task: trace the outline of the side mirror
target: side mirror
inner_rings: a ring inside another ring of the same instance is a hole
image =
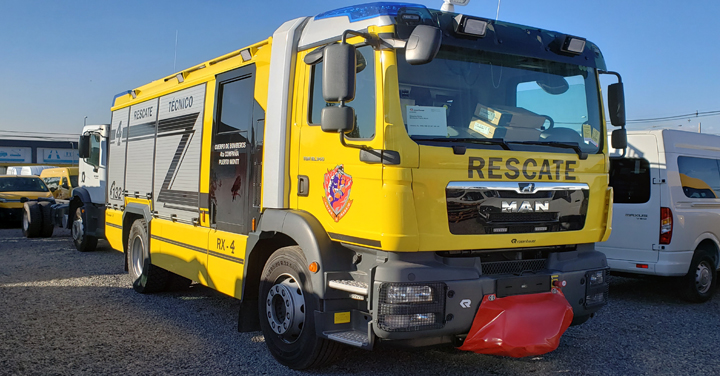
[[[353,108],[345,106],[339,107],[332,106],[323,108],[321,112],[321,127],[322,131],[332,133],[341,133],[345,134],[350,132],[354,129],[355,121],[355,113]]]
[[[79,158],[89,158],[90,152],[90,135],[81,135],[80,138],[79,142],[78,147]]]
[[[414,29],[406,42],[405,53],[405,58],[408,63],[412,65],[419,65],[428,63],[434,59],[438,52],[442,41],[442,31],[437,27],[426,25],[417,25]]]
[[[626,123],[625,112],[625,104],[623,82],[608,85],[608,109],[612,125],[619,127],[624,127]]]
[[[627,133],[625,128],[620,128],[622,129],[617,129],[612,132],[611,137],[611,144],[612,148],[617,149],[627,149]]]
[[[354,45],[343,43],[328,46],[324,49],[323,56],[323,80],[322,85],[324,101],[332,103],[345,102],[349,102],[354,99],[356,84],[356,49]]]
[[[49,191],[51,192],[55,192],[57,189],[57,187],[56,187],[52,186],[54,187],[49,187]]]

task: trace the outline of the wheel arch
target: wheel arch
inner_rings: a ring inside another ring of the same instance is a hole
[[[297,245],[301,248],[308,263],[318,262],[318,271],[310,275],[314,290],[320,299],[324,299],[326,286],[325,272],[336,270],[346,270],[351,267],[353,252],[330,239],[321,223],[312,214],[303,211],[293,210],[266,209],[263,213],[256,231],[249,235],[242,287],[242,300],[238,327],[239,331],[246,331],[259,330],[259,321],[257,307],[258,292],[260,277],[265,264],[272,254],[279,249],[286,246]]]
[[[81,206],[87,203],[92,203],[89,192],[84,188],[81,187],[73,189],[73,196],[70,201],[69,206],[69,210],[68,214],[70,219],[75,215],[75,211]],[[68,220],[67,228],[72,228],[71,220]]]
[[[152,217],[149,207],[146,205],[135,203],[129,203],[123,212],[122,223],[122,232],[123,252],[127,252],[129,232],[134,222],[139,219],[145,219],[147,228],[146,229],[148,236],[148,246],[149,248],[150,236],[150,228]],[[127,257],[125,257],[124,266],[126,273],[128,270]]]
[[[716,268],[720,268],[720,248],[718,245],[718,239],[711,234],[704,234],[704,238],[701,238],[696,241],[695,251],[700,250],[704,250],[710,253],[711,258],[712,258]]]

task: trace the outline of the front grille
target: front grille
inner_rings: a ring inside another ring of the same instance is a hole
[[[532,259],[528,260],[518,260],[494,262],[482,262],[481,265],[483,275],[514,274],[525,272],[534,272],[546,269],[547,263],[547,259]]]
[[[525,222],[523,223],[532,222],[552,222],[557,220],[557,213],[543,212],[539,213],[489,213],[489,222]]]
[[[502,190],[498,190],[494,197],[506,198],[525,199],[535,199],[552,198],[555,191],[541,191],[534,193],[520,193],[513,191]]]

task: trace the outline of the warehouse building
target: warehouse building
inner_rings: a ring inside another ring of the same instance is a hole
[[[66,135],[31,135],[27,133],[15,135],[0,134],[0,175],[5,174],[9,166],[22,166],[45,165],[62,167],[67,166],[77,165],[78,161],[78,136]]]

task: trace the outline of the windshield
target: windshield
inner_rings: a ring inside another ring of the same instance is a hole
[[[398,54],[398,75],[403,118],[408,134],[418,143],[444,141],[469,143],[481,148],[495,147],[498,143],[513,150],[538,150],[544,144],[554,147],[559,143],[574,145],[586,153],[597,153],[603,142],[596,74],[593,68],[539,59],[443,45],[435,59],[428,64],[412,66],[406,62],[402,53]],[[572,149],[552,150],[573,153]]]
[[[39,177],[0,177],[0,192],[48,192],[48,189]]]

